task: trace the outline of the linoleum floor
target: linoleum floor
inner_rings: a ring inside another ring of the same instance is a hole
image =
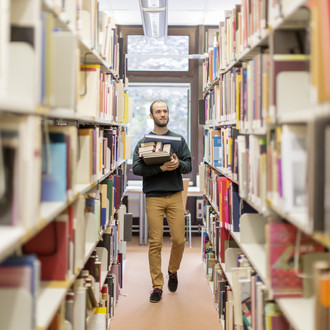
[[[200,237],[194,235],[193,240],[192,248],[189,247],[187,242],[180,270],[178,272],[179,285],[176,293],[172,293],[168,290],[166,277],[163,292],[163,299],[158,303],[149,303],[149,296],[152,289],[148,266],[148,246],[139,246],[138,237],[134,236],[131,242],[127,242],[127,251],[126,260],[124,268],[124,285],[115,309],[115,314],[111,321],[110,330],[218,330],[222,330],[213,301],[213,297],[205,273],[204,267],[201,258],[201,248]],[[164,237],[162,257],[162,271],[166,275],[170,249],[170,241],[169,237]]]

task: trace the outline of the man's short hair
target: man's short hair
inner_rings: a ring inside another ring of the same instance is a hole
[[[168,111],[168,106],[166,102],[162,100],[156,100],[155,102],[154,100],[150,106],[150,113],[153,114],[153,107],[155,103],[164,103],[166,106]]]

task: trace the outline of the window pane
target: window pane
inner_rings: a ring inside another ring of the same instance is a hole
[[[132,136],[132,153],[138,141],[147,133],[153,130],[154,125],[152,120],[149,115],[150,113],[150,104],[156,100],[163,100],[169,105],[169,119],[168,128],[176,133],[181,134],[185,139],[189,146],[189,96],[190,84],[147,84],[129,84],[129,94],[133,104],[133,116],[132,121],[128,126],[128,134]]]
[[[189,36],[169,36],[166,38],[146,38],[142,35],[127,35],[128,71],[189,71],[189,59],[180,56],[189,54]],[[156,55],[158,56],[151,56]]]

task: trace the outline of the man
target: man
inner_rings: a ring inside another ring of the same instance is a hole
[[[192,169],[191,162],[191,154],[184,138],[180,135],[168,130],[167,126],[169,119],[169,110],[167,105],[164,101],[158,100],[152,103],[150,107],[150,117],[154,122],[154,129],[150,134],[181,137],[181,142],[176,153],[173,154],[171,161],[165,163],[161,165],[145,165],[143,160],[139,156],[138,150],[143,140],[139,141],[135,149],[133,159],[133,174],[143,176],[143,191],[146,195],[146,208],[149,230],[149,268],[153,286],[153,290],[150,296],[150,302],[159,302],[162,298],[164,279],[161,269],[161,254],[163,235],[163,224],[164,214],[166,214],[167,221],[169,226],[172,244],[168,270],[168,287],[171,292],[176,292],[178,284],[177,272],[180,266],[183,254],[185,241],[185,232],[184,213],[182,199],[182,194],[183,186],[181,174],[185,174],[190,173]]]

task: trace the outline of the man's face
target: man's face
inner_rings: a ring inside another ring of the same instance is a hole
[[[167,106],[165,103],[161,102],[158,102],[153,105],[153,110],[151,115],[150,113],[150,118],[152,118],[153,119],[155,124],[159,127],[163,127],[167,126],[169,119],[169,115],[168,111]]]

